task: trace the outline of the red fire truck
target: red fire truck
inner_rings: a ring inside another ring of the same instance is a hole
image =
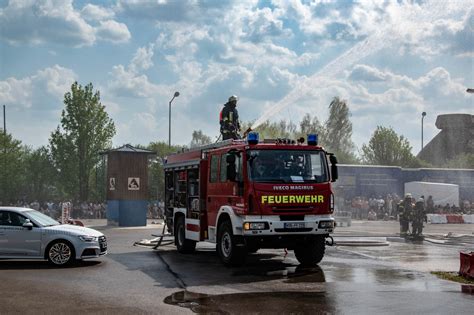
[[[309,135],[306,144],[304,137],[296,141],[284,139],[259,141],[257,133],[249,133],[247,140],[229,140],[196,148],[167,157],[164,165],[166,194],[166,219],[168,230],[174,235],[176,248],[181,253],[192,253],[199,241],[215,242],[218,254],[224,265],[242,265],[248,253],[256,252],[261,248],[285,248],[293,250],[298,261],[304,265],[314,265],[320,262],[324,255],[326,239],[335,227],[332,215],[334,208],[334,198],[331,185],[337,178],[337,158],[317,145],[317,135]]]

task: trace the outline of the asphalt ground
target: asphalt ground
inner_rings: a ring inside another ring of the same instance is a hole
[[[325,257],[319,267],[306,269],[300,267],[291,251],[277,250],[263,250],[251,255],[244,267],[228,268],[221,264],[214,249],[215,245],[208,243],[199,244],[197,252],[191,255],[180,255],[171,244],[154,251],[148,248],[133,246],[134,241],[151,238],[151,233],[159,233],[162,226],[153,224],[140,228],[113,228],[102,226],[104,221],[86,221],[86,225],[93,225],[107,236],[109,244],[109,254],[99,259],[82,262],[68,268],[55,268],[42,261],[0,261],[0,314],[22,313],[31,314],[161,314],[202,313],[225,314],[339,314],[472,314],[474,295],[463,293],[460,284],[438,279],[429,271],[456,271],[459,267],[459,250],[474,250],[466,243],[445,245],[406,242],[396,237],[398,226],[396,222],[381,222],[353,221],[352,227],[338,228],[334,240],[386,242],[388,236],[391,240],[387,246],[339,246],[327,248]],[[428,225],[425,234],[436,236],[452,233],[470,235],[474,232],[474,225]]]

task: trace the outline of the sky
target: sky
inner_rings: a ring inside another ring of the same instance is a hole
[[[181,95],[172,102],[172,143],[182,145],[189,144],[193,130],[200,130],[215,139],[219,132],[218,113],[230,95],[237,95],[240,119],[245,121],[284,120],[298,123],[306,112],[323,121],[327,118],[329,104],[335,95],[348,102],[353,126],[353,140],[359,150],[366,143],[377,126],[393,127],[396,132],[408,138],[416,155],[421,146],[421,113],[425,110],[424,129],[425,144],[439,132],[435,125],[437,115],[449,113],[474,113],[474,95],[466,93],[466,87],[474,87],[474,0],[413,1],[287,0],[239,0],[231,1],[209,0],[106,0],[100,1],[66,0],[10,1],[0,0],[0,102],[7,107],[7,131],[25,144],[36,148],[47,144],[51,133],[59,125],[64,96],[75,80],[84,86],[90,82],[100,91],[101,101],[116,125],[117,132],[112,145],[139,144],[168,140],[168,103],[176,90]]]

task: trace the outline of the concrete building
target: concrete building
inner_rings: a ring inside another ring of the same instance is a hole
[[[447,114],[445,115],[439,115],[436,120],[435,126],[441,130],[423,149],[417,156],[417,157],[430,163],[436,166],[441,166],[447,161],[461,154],[467,153],[474,154],[474,115],[468,114]]]

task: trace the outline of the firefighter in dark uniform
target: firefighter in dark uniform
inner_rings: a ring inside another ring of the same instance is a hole
[[[223,140],[234,139],[239,139],[240,125],[239,121],[238,112],[236,108],[238,98],[233,94],[228,100],[224,107],[220,113],[220,129],[223,139]]]
[[[412,235],[416,237],[418,237],[422,236],[423,226],[423,221],[425,221],[426,215],[426,213],[424,203],[425,203],[424,198],[419,198],[415,205],[413,213],[412,230]]]
[[[409,229],[410,217],[411,219],[413,209],[412,198],[411,194],[407,193],[404,200],[398,205],[398,209],[400,226],[400,235],[405,237],[408,233]]]

